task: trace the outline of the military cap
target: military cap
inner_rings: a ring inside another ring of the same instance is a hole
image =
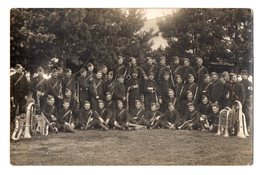
[[[190,94],[192,94],[192,91],[187,91],[187,95]]]
[[[89,63],[88,62],[87,67],[95,66],[91,63]]]
[[[222,76],[228,75],[230,74],[226,71],[225,70],[222,74]]]
[[[64,98],[63,103],[70,103],[70,100],[69,99],[65,99]]]
[[[16,64],[15,69],[18,69],[23,68],[21,64]]]
[[[241,70],[241,75],[248,75],[248,74],[247,70]]]
[[[216,75],[218,76],[219,75],[215,72],[213,72],[212,71],[211,76]]]
[[[107,90],[106,95],[112,95],[112,94],[109,90],[108,92]]]
[[[145,60],[146,62],[151,59],[153,58],[149,57],[146,57]]]
[[[100,99],[99,101],[98,99],[98,103],[104,103],[104,101]]]
[[[67,68],[65,68],[64,71],[64,73],[71,73],[71,69]]]
[[[117,100],[117,104],[122,103],[123,105],[123,101],[121,100]]]
[[[194,78],[194,75],[193,74],[189,74],[188,77],[189,78]]]
[[[173,60],[179,60],[179,57],[178,56],[174,56]]]
[[[186,105],[190,106],[195,106],[193,102],[191,102]]]
[[[186,61],[190,62],[191,61],[187,58],[184,58],[183,61],[185,62]]]
[[[58,73],[58,70],[56,68],[52,70],[52,73]]]
[[[54,96],[50,95],[47,95],[47,99],[49,100],[54,99]]]
[[[135,103],[137,103],[141,102],[141,100],[137,98],[136,100],[135,98]]]
[[[164,56],[160,56],[159,60],[161,61],[162,60],[166,60],[166,57]]]
[[[42,67],[40,65],[37,69],[37,72],[43,72],[44,71]]]
[[[207,98],[208,100],[208,96],[204,94],[205,95],[202,95],[201,99],[203,99]]]
[[[86,72],[86,69],[85,68],[81,68],[80,71],[80,73]]]
[[[85,104],[89,104],[91,103],[87,100],[85,101],[84,102],[84,106]]]

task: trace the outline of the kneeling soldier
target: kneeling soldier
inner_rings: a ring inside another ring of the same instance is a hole
[[[103,129],[108,130],[108,128],[113,126],[113,123],[111,119],[113,114],[109,109],[105,108],[104,102],[103,100],[99,100],[98,103],[98,110],[96,111],[100,124]]]

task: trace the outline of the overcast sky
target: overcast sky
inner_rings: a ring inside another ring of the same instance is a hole
[[[146,19],[150,19],[166,15],[170,13],[172,13],[170,12],[174,9],[170,9],[164,8],[166,9],[146,9],[144,10],[146,15],[144,15],[148,18]]]

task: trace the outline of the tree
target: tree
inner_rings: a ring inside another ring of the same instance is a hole
[[[159,21],[158,24],[163,37],[167,40],[169,46],[166,50],[166,55],[170,58],[174,56],[189,57],[194,62],[194,57],[200,56],[204,58],[207,65],[209,62],[223,62],[234,63],[238,69],[248,67],[248,62],[252,61],[253,57],[253,28],[252,11],[249,9],[179,9],[172,12],[172,14],[167,16]]]
[[[112,68],[115,64],[115,60],[118,55],[122,55],[126,57],[134,56],[140,58],[151,51],[151,45],[150,41],[151,33],[147,32],[139,32],[144,23],[144,15],[142,9],[11,9],[11,67],[17,63],[21,63],[27,66],[28,69],[34,69],[40,65],[47,68],[50,59],[56,57],[60,58],[60,67],[69,67],[74,65],[78,68],[90,61],[96,64],[104,63]]]

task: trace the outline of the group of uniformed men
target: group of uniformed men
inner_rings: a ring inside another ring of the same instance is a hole
[[[49,80],[44,77],[44,71],[42,67],[38,68],[36,73],[30,78],[26,77],[21,64],[15,65],[16,73],[11,76],[11,105],[15,110],[15,114],[11,114],[11,122],[14,122],[15,116],[25,112],[26,106],[26,99],[31,95],[35,101],[36,107],[36,112],[45,116],[50,123],[54,123],[56,128],[60,131],[73,131],[75,129],[90,129],[99,128],[103,130],[108,130],[109,128],[125,130],[129,129],[133,126],[144,126],[149,129],[161,128],[178,129],[190,129],[210,131],[215,132],[218,124],[218,116],[221,109],[227,106],[231,106],[235,100],[239,100],[243,106],[243,111],[246,117],[248,129],[250,129],[250,124],[252,105],[252,83],[248,79],[248,74],[246,70],[241,71],[242,80],[238,82],[238,74],[225,72],[218,74],[214,72],[209,73],[207,69],[203,64],[203,60],[200,56],[196,58],[196,65],[191,66],[189,58],[183,58],[183,64],[180,64],[180,57],[173,57],[173,65],[168,65],[164,56],[159,57],[158,64],[152,57],[147,57],[143,66],[138,65],[137,58],[131,57],[130,62],[126,63],[125,58],[120,55],[117,60],[117,64],[113,70],[108,70],[107,65],[98,65],[96,68],[92,63],[88,63],[86,67],[81,68],[78,75],[74,75],[70,69],[66,68],[60,72],[58,69],[53,69]]]

